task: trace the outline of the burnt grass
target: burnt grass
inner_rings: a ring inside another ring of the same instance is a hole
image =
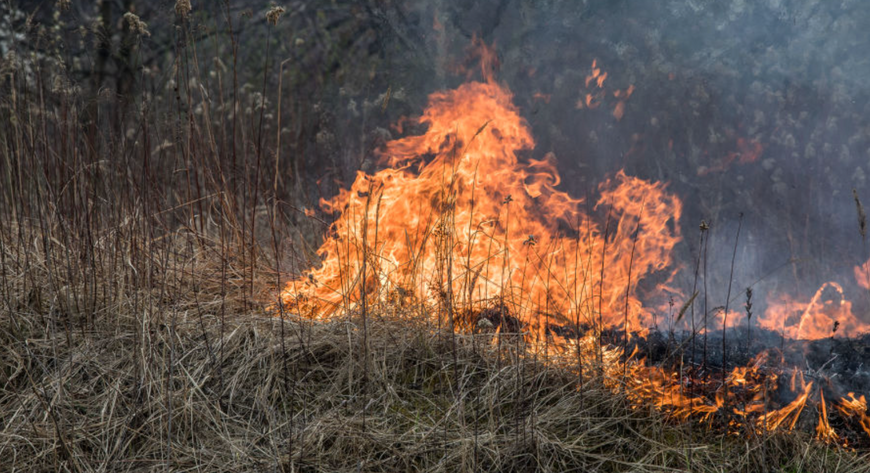
[[[767,360],[759,365],[762,375],[777,375],[776,388],[768,394],[772,409],[780,408],[792,402],[800,393],[792,390],[791,378],[796,375],[814,383],[828,401],[840,399],[850,393],[860,395],[870,392],[870,335],[854,338],[833,337],[816,340],[797,340],[787,339],[777,332],[755,327],[750,333],[742,326],[728,331],[723,360],[722,330],[716,330],[706,335],[683,330],[667,332],[652,330],[644,336],[632,332],[626,342],[624,331],[609,327],[600,334],[601,344],[625,349],[627,354],[635,352],[634,359],[643,359],[646,364],[683,374],[685,393],[712,401],[722,385],[724,361],[728,374],[736,367],[752,366],[759,355],[765,355]],[[505,306],[486,308],[474,314],[475,327],[480,327],[481,320],[487,321],[485,332],[497,330],[507,333],[519,333],[527,328],[523,321],[510,314]],[[829,403],[828,414],[831,425],[853,448],[870,449],[870,440],[859,424],[842,416]],[[546,331],[549,335],[568,339],[579,338],[595,330],[588,324],[574,324],[562,325],[550,323]],[[725,416],[714,419],[715,428],[725,429],[728,421],[734,419],[728,415],[728,407],[742,408],[749,399],[733,392],[730,406],[726,405]],[[810,401],[812,415],[802,415],[796,426],[810,433],[816,426],[816,406]],[[537,314],[541,317],[558,318],[556,314]]]

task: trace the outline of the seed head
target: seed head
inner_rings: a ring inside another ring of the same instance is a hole
[[[478,321],[477,325],[479,329],[484,330],[488,330],[494,327],[493,323],[489,320],[485,318],[480,318]]]
[[[56,5],[57,9],[61,11],[68,11],[71,5],[71,0],[57,0]]]
[[[182,19],[186,19],[192,8],[190,0],[177,0],[175,7],[176,14],[182,18]]]
[[[65,77],[60,74],[56,74],[53,80],[52,89],[51,89],[53,93],[62,94],[67,93],[70,89],[68,82]]]
[[[124,13],[124,18],[130,28],[141,36],[150,36],[150,33],[147,29],[147,24],[143,21],[136,15],[131,12]]]
[[[266,14],[266,19],[271,25],[276,26],[279,19],[285,12],[285,8],[278,6],[273,6]]]
[[[747,287],[745,293],[746,291],[746,301],[744,305],[747,314],[747,318],[751,318],[753,314],[752,313],[752,297],[753,293],[751,288]]]

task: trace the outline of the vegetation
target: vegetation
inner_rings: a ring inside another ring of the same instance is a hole
[[[9,49],[0,66],[0,471],[732,471],[870,471],[868,458],[794,434],[745,439],[707,430],[701,425],[672,425],[653,409],[636,409],[588,373],[581,386],[572,370],[541,363],[508,333],[507,349],[494,351],[491,333],[455,334],[434,329],[394,305],[378,306],[362,321],[356,312],[326,324],[275,314],[276,295],[290,275],[311,264],[310,242],[326,229],[323,221],[304,214],[304,164],[281,146],[294,139],[293,152],[318,136],[303,123],[313,104],[286,109],[282,93],[300,94],[301,83],[281,73],[285,65],[266,47],[260,62],[239,60],[246,55],[236,37],[240,20],[258,15],[270,46],[270,31],[284,21],[276,9],[253,12],[215,9],[214,36],[200,35],[189,1],[166,7],[176,29],[170,68],[145,66],[145,37],[159,33],[153,20],[129,13],[118,37],[85,28],[85,41],[116,40],[126,48],[111,68],[110,55],[67,57],[65,30],[50,32],[30,20],[13,32],[37,45],[31,50]],[[62,15],[71,2],[58,0],[53,14]],[[77,75],[90,67],[95,76]]]

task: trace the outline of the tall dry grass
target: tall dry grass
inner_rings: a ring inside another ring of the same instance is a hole
[[[313,323],[291,317],[281,320],[245,302],[248,285],[240,268],[231,262],[225,278],[219,243],[181,230],[162,239],[144,281],[135,280],[130,247],[109,245],[99,250],[128,255],[114,260],[101,254],[95,299],[69,278],[76,270],[45,259],[39,232],[17,229],[34,247],[3,244],[3,305],[0,384],[0,448],[4,471],[713,471],[870,471],[867,459],[813,442],[801,433],[747,441],[698,428],[669,424],[653,409],[635,409],[589,374],[580,390],[576,373],[530,357],[519,337],[498,346],[488,333],[448,335],[400,312],[371,314],[364,335],[362,314],[328,323]],[[50,253],[67,251],[57,241]],[[256,280],[256,287],[269,287],[269,280]]]

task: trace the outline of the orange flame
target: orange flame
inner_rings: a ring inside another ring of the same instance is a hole
[[[622,172],[600,185],[600,199],[594,207],[608,218],[604,229],[584,212],[584,202],[556,189],[561,180],[551,153],[540,159],[518,157],[535,146],[527,124],[512,102],[512,93],[489,78],[486,82],[469,82],[456,89],[431,94],[428,107],[417,122],[428,127],[424,134],[390,141],[381,152],[381,162],[390,167],[371,175],[360,172],[351,188],[320,204],[325,211],[340,214],[319,251],[323,264],[288,285],[284,295],[285,306],[307,317],[324,318],[355,308],[364,293],[374,301],[390,292],[411,295],[420,302],[470,311],[501,301],[527,325],[543,328],[545,315],[556,313],[569,320],[639,331],[650,325],[651,315],[635,294],[639,280],[670,267],[671,251],[680,238],[676,223],[681,215],[681,201],[666,192],[664,185],[630,177]],[[484,64],[492,64],[495,54],[481,51]]]
[[[870,325],[860,320],[852,311],[852,303],[845,298],[842,286],[835,282],[827,282],[819,288],[811,299],[807,303],[784,295],[769,305],[768,309],[758,319],[759,326],[766,329],[780,332],[786,337],[791,339],[814,340],[837,336],[854,337],[870,332]]]
[[[839,438],[839,437],[829,423],[828,418],[827,408],[824,397],[824,392],[820,390],[819,419],[816,430],[817,438],[825,441],[836,442]]]
[[[862,288],[870,290],[870,259],[868,261],[859,266],[854,267],[854,272],[856,283]]]
[[[804,388],[802,393],[793,401],[781,409],[772,411],[761,415],[759,419],[759,424],[764,425],[768,431],[777,430],[781,425],[785,425],[788,430],[792,430],[797,422],[801,413],[805,407],[814,382],[808,382]]]
[[[730,152],[718,162],[709,167],[701,166],[696,173],[700,176],[704,176],[712,173],[726,171],[735,161],[739,164],[749,164],[757,161],[763,152],[763,147],[759,141],[738,137],[736,143],[737,150]]]
[[[644,334],[653,323],[653,310],[641,303],[639,281],[661,282],[653,292],[662,293],[674,272],[671,268],[672,252],[680,237],[678,222],[683,208],[680,200],[666,191],[666,185],[630,177],[621,171],[600,185],[598,201],[593,206],[556,188],[561,182],[553,153],[531,159],[534,141],[510,91],[492,78],[498,63],[495,51],[474,39],[484,81],[430,94],[428,107],[416,121],[426,132],[388,142],[378,154],[384,169],[373,174],[359,172],[350,188],[320,203],[324,211],[338,215],[317,252],[320,263],[287,285],[280,297],[285,311],[320,321],[352,314],[385,302],[440,324],[445,320],[454,329],[468,328],[476,313],[498,306],[517,319],[531,350],[542,350],[543,341],[554,341],[551,363],[569,362],[574,353],[587,360],[596,360],[606,385],[639,404],[650,403],[679,419],[695,418],[711,423],[717,415],[735,415],[760,431],[793,429],[812,394],[813,382],[806,382],[798,369],[792,372],[790,386],[799,396],[783,408],[769,410],[768,392],[776,390],[779,373],[766,367],[769,353],[761,353],[746,367],[737,367],[717,380],[698,380],[692,373],[651,366],[619,347],[601,346],[598,336],[606,327]],[[849,336],[867,332],[869,326],[855,317],[839,283],[824,284],[807,303],[783,297],[758,318],[759,325],[794,339],[818,339],[838,335]],[[870,436],[866,399],[851,394],[834,404],[841,415],[855,419]],[[823,392],[817,388],[820,400],[817,436],[830,442],[841,439],[830,426]],[[586,85],[601,88],[607,76],[594,60]],[[575,337],[560,337],[551,326],[592,328]],[[618,120],[634,87],[613,94],[620,101],[614,114]],[[740,161],[756,159],[762,148],[753,145],[744,150]],[[603,92],[587,95],[586,107],[599,106]],[[729,329],[741,318],[736,312],[728,314]],[[493,329],[496,335],[510,328],[500,325]]]
[[[842,398],[839,405],[837,405],[837,410],[841,412],[846,418],[856,418],[862,428],[870,437],[870,417],[867,412],[867,402],[865,396],[856,397],[854,393],[850,392],[846,397]]]
[[[585,77],[584,87],[587,91],[583,99],[577,100],[575,108],[580,109],[584,108],[595,109],[600,106],[608,95],[604,89],[604,83],[608,77],[608,73],[601,70],[596,58],[594,59],[591,68],[591,73]],[[617,121],[621,121],[625,113],[626,102],[635,90],[634,85],[630,85],[626,90],[615,90],[612,95],[618,100],[614,108],[612,114]]]

